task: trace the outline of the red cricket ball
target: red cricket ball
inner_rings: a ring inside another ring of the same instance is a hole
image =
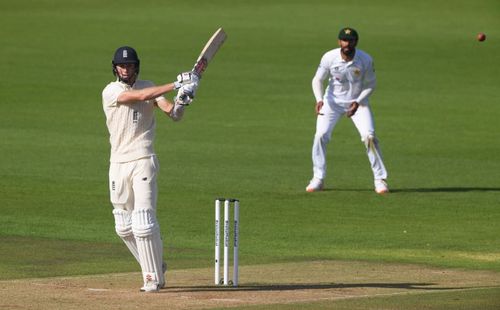
[[[486,40],[486,35],[483,33],[478,33],[477,38],[477,40],[481,42]]]

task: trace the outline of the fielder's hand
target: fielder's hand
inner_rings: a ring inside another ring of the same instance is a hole
[[[356,112],[359,106],[359,103],[355,102],[352,102],[349,108],[346,113],[347,117],[349,117],[349,118],[353,116]]]
[[[193,83],[198,83],[199,79],[199,78],[198,74],[193,71],[189,71],[191,72],[184,72],[178,75],[177,77],[177,81],[174,82],[174,89],[178,89],[185,85],[187,85]]]
[[[324,102],[322,101],[320,101],[316,103],[315,108],[316,115],[324,115],[321,112],[322,106],[323,108]]]

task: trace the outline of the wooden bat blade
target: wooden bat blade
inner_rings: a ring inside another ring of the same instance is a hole
[[[193,69],[196,72],[201,75],[205,70],[211,60],[217,52],[224,42],[226,40],[227,36],[223,28],[219,28],[212,36],[207,42],[199,56]]]

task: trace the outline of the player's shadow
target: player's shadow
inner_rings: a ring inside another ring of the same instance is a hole
[[[466,289],[469,287],[432,287],[436,285],[436,283],[327,283],[323,284],[286,284],[264,285],[244,285],[236,287],[226,286],[173,286],[161,291],[165,293],[186,292],[205,292],[228,291],[284,291],[307,290],[341,289],[364,288],[378,288],[395,289],[418,290],[449,290]]]
[[[471,192],[500,192],[500,187],[442,187],[420,188],[394,188],[390,187],[390,193],[448,193]],[[365,189],[343,188],[324,188],[323,191],[329,192],[331,191],[336,192],[334,191],[343,192],[341,191],[350,192],[350,191],[357,192],[373,192],[373,189],[363,188]]]
[[[440,192],[444,193],[451,192],[449,193],[464,192],[500,192],[500,187],[436,187],[434,188],[397,188],[389,190],[393,193],[403,192],[428,193],[434,193],[434,192],[438,193]]]

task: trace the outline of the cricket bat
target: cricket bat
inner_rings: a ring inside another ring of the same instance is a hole
[[[223,44],[227,37],[226,33],[224,32],[223,28],[219,28],[212,36],[208,41],[201,52],[193,68],[193,69],[200,77],[206,69],[209,63]]]

